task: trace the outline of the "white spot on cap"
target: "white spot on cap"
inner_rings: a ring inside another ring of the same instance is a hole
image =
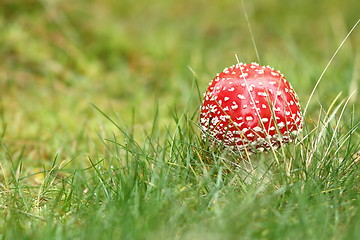
[[[261,96],[265,96],[266,98],[267,94],[266,92],[258,92],[258,95]]]
[[[249,116],[245,118],[247,119],[246,120],[248,121],[252,121],[253,119],[253,117]]]
[[[216,112],[216,110],[217,106],[215,105],[209,105],[210,111],[211,112]]]
[[[203,117],[203,118],[200,119],[200,122],[204,124],[207,123],[208,119]]]
[[[285,124],[282,122],[278,123],[278,125],[279,129],[283,129],[281,128],[285,127]]]
[[[235,88],[233,87],[231,88],[230,88],[227,90],[231,92],[235,90]]]
[[[264,70],[263,69],[259,69],[254,71],[261,75],[262,74],[264,74]]]
[[[268,122],[268,118],[263,118],[260,120],[264,123]]]
[[[211,121],[212,126],[213,125],[217,125],[219,122],[220,121],[218,117],[214,117]]]
[[[262,132],[262,128],[261,128],[258,126],[257,126],[252,129],[257,132]]]
[[[239,78],[246,78],[248,75],[248,73],[244,73],[240,75]]]
[[[222,121],[227,121],[225,120],[230,118],[230,116],[228,115],[223,115],[219,117]]]
[[[230,99],[229,97],[224,97],[224,101],[226,101]]]
[[[237,95],[239,99],[245,100],[246,99],[244,95],[239,94]]]
[[[239,122],[241,123],[235,122],[234,121],[234,125],[237,127],[241,127],[244,123],[245,122]]]

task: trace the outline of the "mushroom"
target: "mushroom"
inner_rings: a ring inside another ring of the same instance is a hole
[[[276,149],[285,143],[293,141],[302,129],[303,123],[303,119],[301,110],[297,95],[289,83],[281,73],[268,66],[262,66],[256,63],[246,64],[240,63],[233,66],[226,68],[211,81],[205,94],[201,108],[200,121],[203,139],[206,139],[214,145],[221,145],[241,152],[246,151],[249,153],[262,152],[271,149]]]

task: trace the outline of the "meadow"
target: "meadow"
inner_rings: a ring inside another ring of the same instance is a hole
[[[317,239],[360,239],[360,111],[359,83],[360,79],[360,26],[355,26],[359,19],[360,2],[355,0],[327,1],[293,0],[245,1],[190,1],[158,0],[154,1],[106,0],[1,0],[0,6],[0,239]],[[236,64],[235,54],[244,63],[258,62],[281,71],[298,94],[302,108],[306,110],[304,130],[298,140],[277,151],[253,155],[245,159],[240,156],[229,158],[227,152],[206,147],[200,136],[198,120],[202,96],[211,80],[226,67]],[[252,163],[244,166],[243,160]]]

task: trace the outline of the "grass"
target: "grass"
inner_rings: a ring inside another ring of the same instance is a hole
[[[300,139],[277,152],[250,156],[253,166],[237,162],[238,167],[234,167],[228,153],[208,148],[201,140],[198,127],[198,107],[208,82],[225,67],[236,63],[234,52],[242,62],[258,61],[252,40],[256,43],[261,63],[281,70],[294,87],[304,108],[317,81],[334,53],[359,18],[359,3],[345,0],[340,4],[336,1],[317,2],[300,0],[289,3],[273,0],[261,4],[254,1],[244,1],[253,36],[249,32],[241,1],[229,0],[211,4],[204,1],[156,1],[151,5],[145,1],[96,0],[92,1],[5,0],[0,3],[0,122],[0,180],[0,239],[356,239],[360,238],[360,171],[359,97],[358,93],[360,53],[357,45],[360,35],[359,27],[355,28],[325,72],[309,103],[305,119],[305,129]]]

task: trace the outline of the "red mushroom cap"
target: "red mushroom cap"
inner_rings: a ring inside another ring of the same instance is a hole
[[[204,97],[201,109],[200,123],[204,139],[208,139],[212,144],[221,143],[225,146],[240,150],[246,150],[250,152],[260,152],[268,150],[272,147],[276,149],[284,143],[291,142],[298,134],[302,130],[303,120],[300,106],[297,95],[289,83],[280,72],[276,71],[268,66],[262,66],[256,63],[246,64],[241,63],[223,70],[209,85]]]

